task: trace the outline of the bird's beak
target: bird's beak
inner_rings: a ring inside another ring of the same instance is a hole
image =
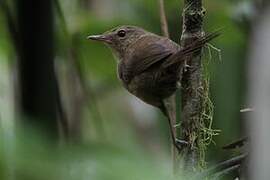
[[[91,35],[87,37],[87,39],[92,40],[99,41],[103,42],[110,43],[112,42],[110,36],[106,35]]]

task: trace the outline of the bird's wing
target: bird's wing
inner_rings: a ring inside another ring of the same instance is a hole
[[[127,80],[133,78],[133,77],[142,73],[157,64],[162,62],[168,57],[174,53],[176,52],[176,47],[172,47],[171,43],[173,43],[171,41],[164,39],[160,39],[160,37],[153,37],[149,36],[151,37],[145,37],[144,39],[140,39],[133,47],[133,51],[129,54],[128,60],[122,64],[126,67],[122,68],[123,74],[126,78]]]
[[[167,59],[167,61],[162,64],[162,68],[167,69],[165,68],[169,68],[173,66],[176,66],[177,64],[185,62],[186,59],[184,58],[196,52],[200,51],[205,44],[212,40],[221,35],[221,34],[220,30],[217,30],[204,36],[194,41],[187,46],[181,49],[176,53],[175,53]],[[186,60],[191,60],[191,58],[190,58]]]

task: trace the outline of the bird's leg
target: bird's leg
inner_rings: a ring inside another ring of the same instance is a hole
[[[173,144],[178,151],[180,153],[183,146],[187,146],[188,144],[189,143],[183,140],[178,140],[176,137],[176,133],[174,127],[174,125],[176,121],[175,115],[175,111],[173,111],[171,105],[172,107],[172,101],[171,103],[169,99],[163,101],[163,108],[161,108],[162,112],[167,116],[169,127],[170,132],[172,141]]]
[[[175,134],[174,128],[171,121],[170,117],[169,116],[167,117],[170,131],[170,133],[172,141],[173,144],[178,151],[179,153],[181,150],[181,144],[177,143],[179,142],[181,142],[177,140]]]
[[[172,142],[175,147],[178,151],[180,153],[182,149],[183,146],[187,146],[188,144],[188,142],[183,140],[177,139],[175,133],[175,132],[172,121],[170,116],[167,116],[170,131]]]

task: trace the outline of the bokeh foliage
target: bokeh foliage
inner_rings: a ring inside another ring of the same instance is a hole
[[[70,87],[70,79],[66,76],[73,68],[79,72],[89,95],[82,109],[80,119],[82,127],[81,144],[70,147],[65,146],[55,149],[29,134],[17,139],[13,125],[15,120],[13,103],[14,99],[12,94],[13,84],[12,79],[16,63],[16,56],[8,30],[4,13],[0,12],[0,69],[5,69],[1,72],[0,103],[1,129],[0,154],[0,177],[11,178],[13,170],[25,179],[90,179],[142,179],[166,179],[173,178],[170,176],[169,135],[165,118],[156,110],[132,97],[121,87],[116,75],[116,63],[109,49],[101,44],[90,42],[85,39],[88,35],[101,33],[115,26],[122,24],[129,24],[141,26],[150,31],[160,34],[160,24],[157,0],[59,0],[61,13],[55,7],[55,25],[56,61],[61,80],[61,88],[66,99],[70,98],[68,91]],[[245,102],[245,80],[246,50],[249,34],[249,28],[246,24],[246,19],[241,17],[253,13],[248,10],[242,13],[241,6],[245,6],[251,1],[207,0],[203,4],[207,11],[204,28],[208,32],[224,27],[222,36],[212,43],[222,51],[222,60],[220,61],[217,52],[212,54],[213,58],[209,63],[210,88],[214,109],[213,128],[221,130],[220,135],[215,137],[206,154],[208,162],[216,161],[228,157],[228,153],[221,150],[221,146],[241,137],[243,124],[240,109],[248,106]],[[181,28],[181,13],[183,2],[179,0],[165,2],[172,39],[179,43]],[[2,112],[6,103],[11,104],[8,111]],[[105,130],[101,136],[100,129]],[[63,100],[68,104],[69,100]]]

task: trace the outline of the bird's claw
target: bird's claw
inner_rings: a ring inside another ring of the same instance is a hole
[[[175,139],[175,147],[178,151],[180,153],[184,146],[185,147],[189,145],[189,143],[188,142],[183,140]]]
[[[189,143],[188,142],[184,140],[176,139],[176,144],[180,146],[188,146]]]

